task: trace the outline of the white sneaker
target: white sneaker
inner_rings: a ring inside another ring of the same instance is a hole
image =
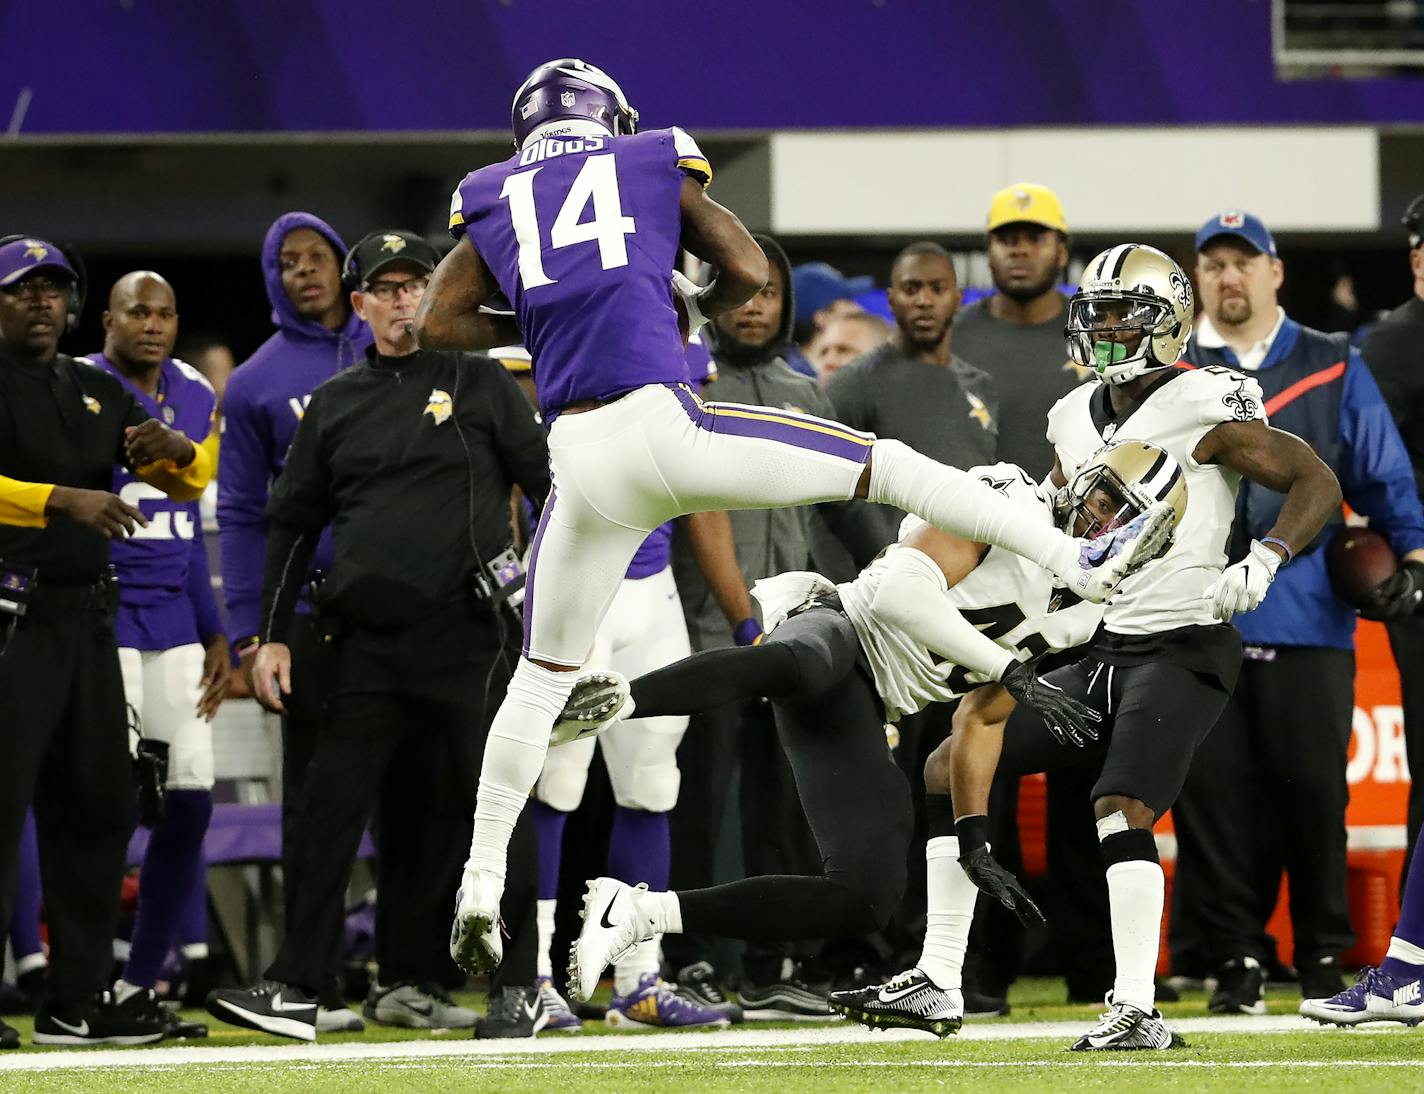
[[[605,969],[622,957],[637,944],[655,933],[646,929],[644,917],[639,914],[636,903],[638,890],[647,891],[647,885],[632,887],[614,878],[602,877],[588,882],[582,913],[583,925],[570,950],[568,989],[573,1000],[586,1001],[592,996]]]
[[[1174,508],[1166,502],[1158,502],[1122,526],[1090,540],[1081,540],[1078,565],[1071,573],[1060,575],[1071,590],[1084,599],[1094,603],[1101,603],[1108,600],[1122,580],[1159,555],[1171,536],[1175,514]]]
[[[495,971],[502,959],[502,943],[499,910],[503,883],[490,875],[466,866],[457,895],[449,949],[451,957],[460,968],[471,974],[481,974]]]
[[[620,673],[613,671],[594,671],[579,677],[551,731],[549,746],[554,747],[593,736],[614,723],[632,716],[634,708],[628,680]]]

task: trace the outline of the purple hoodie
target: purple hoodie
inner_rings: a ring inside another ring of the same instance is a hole
[[[257,634],[268,527],[265,512],[270,485],[284,467],[287,451],[314,387],[359,360],[373,340],[366,324],[351,313],[343,327],[335,332],[299,315],[282,286],[278,259],[281,243],[290,232],[303,227],[314,230],[330,241],[340,263],[347,250],[343,241],[327,223],[307,212],[291,212],[277,218],[265,236],[261,259],[266,289],[277,331],[233,373],[224,396],[217,513],[224,597],[229,614],[230,634],[235,643]],[[330,571],[334,557],[329,529],[324,532],[313,560],[313,570]]]

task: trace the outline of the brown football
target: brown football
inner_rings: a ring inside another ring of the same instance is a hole
[[[1373,603],[1372,592],[1378,584],[1398,571],[1398,561],[1386,538],[1378,532],[1364,526],[1344,526],[1336,533],[1327,549],[1327,566],[1333,587],[1341,599],[1358,609],[1368,607]]]

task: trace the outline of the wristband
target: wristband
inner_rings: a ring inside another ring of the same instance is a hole
[[[1266,536],[1259,540],[1262,544],[1274,544],[1283,550],[1285,556],[1282,563],[1283,565],[1292,561],[1294,557],[1294,552],[1291,547],[1287,542],[1280,538],[1272,536]]]
[[[955,827],[960,843],[960,857],[963,858],[972,851],[987,845],[989,830],[989,818],[984,815],[973,815],[959,818],[955,822]]]
[[[763,636],[761,625],[755,617],[748,617],[737,624],[733,631],[733,639],[735,644],[739,646],[757,645]]]

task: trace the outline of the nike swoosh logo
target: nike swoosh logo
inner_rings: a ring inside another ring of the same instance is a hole
[[[609,915],[613,906],[616,901],[616,895],[609,903],[602,915],[600,922],[601,926],[608,929],[614,928],[615,924],[610,920]]]
[[[51,1016],[51,1021],[56,1025],[72,1033],[82,1037],[88,1036],[90,1031],[87,1020],[83,1020],[77,1025],[72,1025],[56,1017]]]
[[[283,1000],[280,992],[273,996],[271,1005],[273,1010],[280,1013],[311,1009],[314,1005],[310,1003],[288,1002]]]
[[[539,1009],[537,1004],[524,1003],[523,1008],[524,1012],[531,1022],[537,1020]]]
[[[920,991],[923,985],[917,984],[893,993],[887,993],[883,988],[879,993],[879,1001],[883,1003],[891,1003],[896,1002]]]
[[[407,1003],[407,1008],[416,1013],[427,1016],[431,1015],[433,1011],[433,1005],[429,1002],[423,1002],[421,1003]]]

